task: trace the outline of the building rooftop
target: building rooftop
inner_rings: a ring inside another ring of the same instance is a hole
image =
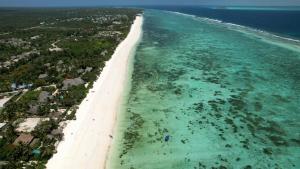
[[[41,79],[45,78],[49,75],[45,73],[46,74],[40,74],[38,78]]]
[[[22,134],[14,141],[13,145],[17,145],[16,146],[20,144],[21,143],[27,145],[32,141],[34,137],[30,134]]]
[[[0,108],[5,106],[3,105],[10,100],[10,97],[5,97],[1,99],[0,100]]]
[[[25,121],[19,124],[18,128],[15,130],[18,132],[26,132],[28,133],[34,130],[34,129],[40,122],[49,120],[49,118],[29,118],[25,119]]]
[[[63,85],[62,90],[67,90],[69,87],[76,86],[83,84],[84,84],[84,81],[80,78],[76,78],[72,79],[67,79],[63,81]]]
[[[6,124],[7,123],[0,123],[0,129],[4,127]]]
[[[39,94],[38,101],[38,102],[42,103],[46,103],[48,100],[49,99],[53,98],[52,97],[52,96],[49,92],[45,91],[43,91]]]

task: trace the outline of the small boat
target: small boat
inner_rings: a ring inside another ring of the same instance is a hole
[[[164,140],[166,141],[164,142],[168,142],[170,138],[170,136],[168,135],[166,135]]]

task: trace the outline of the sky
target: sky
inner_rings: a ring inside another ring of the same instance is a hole
[[[47,6],[51,7],[52,6],[95,6],[112,5],[116,6],[120,5],[205,5],[228,6],[300,6],[300,0],[0,0],[0,6],[4,7],[11,6],[28,7]]]

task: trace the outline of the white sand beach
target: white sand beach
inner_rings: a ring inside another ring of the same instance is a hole
[[[64,140],[60,142],[57,148],[57,153],[48,161],[47,166],[48,169],[104,169],[106,160],[112,139],[109,135],[113,135],[113,131],[116,120],[117,113],[120,108],[123,96],[123,92],[126,86],[125,84],[128,77],[130,57],[135,52],[138,42],[142,35],[142,29],[143,19],[141,16],[137,16],[126,39],[121,43],[120,43],[112,57],[106,64],[100,76],[86,97],[80,105],[76,115],[76,120],[70,121],[64,130]]]

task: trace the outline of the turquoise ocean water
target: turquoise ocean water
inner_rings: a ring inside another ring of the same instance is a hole
[[[215,21],[174,13],[155,10],[146,10],[144,15],[143,38],[136,52],[130,92],[126,99],[123,112],[119,114],[117,127],[108,163],[108,168],[117,169],[177,169],[214,168],[300,168],[300,52],[298,43],[260,32],[233,25],[229,25]]]

